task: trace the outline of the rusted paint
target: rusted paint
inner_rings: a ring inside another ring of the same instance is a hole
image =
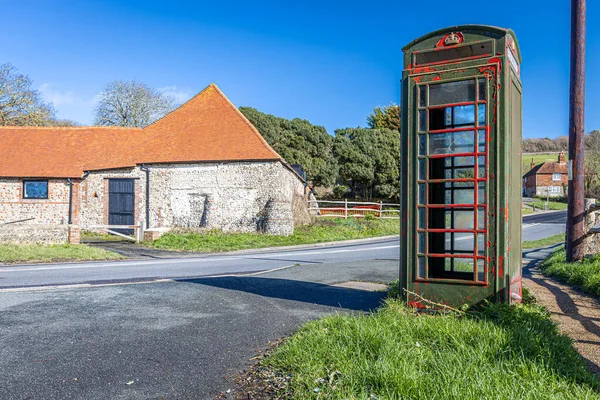
[[[421,309],[425,309],[428,308],[419,301],[409,301],[408,304],[409,307],[414,308]]]
[[[411,70],[411,74],[418,74],[435,72],[437,70],[429,66],[424,66],[426,67],[420,67],[414,68]]]
[[[416,114],[413,108],[418,100],[413,98],[415,83],[435,82],[448,80],[469,79],[476,75],[486,79],[488,88],[487,101],[488,114],[485,129],[487,162],[485,166],[491,169],[486,175],[488,185],[488,201],[495,199],[504,199],[493,206],[489,203],[484,206],[486,218],[485,226],[487,247],[485,257],[474,256],[473,260],[481,259],[486,260],[484,271],[485,277],[483,282],[477,280],[479,276],[474,274],[472,280],[460,280],[449,278],[419,278],[415,276],[417,268],[416,224],[408,229],[408,224],[403,221],[403,244],[416,251],[401,252],[401,266],[406,270],[400,275],[405,277],[404,287],[429,299],[440,300],[453,306],[478,303],[485,299],[494,299],[498,301],[510,301],[508,282],[501,275],[509,271],[513,274],[512,260],[507,257],[506,248],[517,248],[510,243],[513,237],[509,232],[507,217],[514,208],[505,203],[510,185],[516,185],[509,180],[521,180],[516,172],[504,177],[504,170],[496,170],[495,154],[508,156],[515,153],[516,149],[510,149],[505,138],[509,133],[506,121],[510,114],[510,107],[499,108],[503,86],[508,88],[511,75],[500,73],[506,58],[500,51],[497,56],[487,56],[477,65],[472,66],[465,63],[476,64],[472,59],[466,58],[448,60],[436,63],[429,63],[425,66],[412,65],[413,54],[432,47],[430,40],[428,45],[421,42],[414,42],[413,48],[406,47],[405,64],[408,71],[404,75],[403,96],[408,102],[408,107],[403,108],[403,141],[414,141],[417,137],[413,120]],[[401,172],[406,178],[402,189],[407,211],[403,216],[408,215],[416,210],[415,199],[406,193],[417,190],[417,181],[411,168],[415,162],[416,150],[409,146],[409,151],[403,153]],[[456,253],[439,251],[426,246],[425,257],[444,257],[456,259]],[[498,38],[492,35],[484,35],[477,37],[478,32],[469,30],[474,40]],[[506,47],[499,42],[495,47],[506,51]],[[495,240],[502,240],[507,239],[501,247]],[[411,302],[418,303],[418,299],[410,298]],[[428,227],[432,233],[438,228]],[[431,262],[427,273],[432,273]],[[447,49],[453,46],[445,46],[441,49]],[[432,209],[431,202],[426,209]],[[427,197],[430,192],[427,186]],[[482,271],[477,267],[478,274]]]

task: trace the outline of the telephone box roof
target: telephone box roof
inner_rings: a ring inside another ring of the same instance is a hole
[[[426,34],[412,41],[402,48],[402,52],[408,52],[417,45],[422,42],[433,37],[441,36],[451,32],[457,32],[486,33],[497,36],[497,39],[510,34],[514,40],[520,62],[521,60],[521,54],[518,42],[515,34],[513,30],[494,26],[474,24],[468,24],[464,25],[460,25],[443,28]]]

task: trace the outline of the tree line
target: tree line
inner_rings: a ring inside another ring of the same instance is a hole
[[[264,113],[250,107],[239,107],[241,111],[259,131],[265,139],[288,163],[300,165],[306,173],[308,181],[321,197],[350,198],[365,200],[379,199],[389,201],[397,201],[399,197],[400,151],[400,106],[393,104],[386,106],[378,106],[366,118],[366,127],[336,129],[333,136],[323,127],[298,118],[288,119]],[[143,127],[153,122],[179,106],[175,100],[164,93],[138,81],[116,81],[108,83],[99,96],[94,112],[94,125]],[[0,125],[57,126],[79,125],[75,121],[57,119],[52,104],[45,102],[37,90],[32,89],[32,82],[28,75],[20,74],[12,64],[0,64]],[[586,151],[586,187],[590,195],[600,198],[600,131],[594,131],[585,137]],[[554,139],[544,138],[524,139],[523,152],[553,152],[568,150],[568,138],[564,136]]]
[[[263,113],[251,107],[240,107],[240,110],[259,131],[265,139],[288,163],[301,165],[306,173],[307,179],[321,196],[346,197],[365,199],[383,199],[396,200],[399,195],[399,107],[395,105],[379,107],[367,118],[367,127],[347,128],[335,130],[335,136],[331,136],[324,127],[313,125],[309,121],[296,118],[291,120]]]

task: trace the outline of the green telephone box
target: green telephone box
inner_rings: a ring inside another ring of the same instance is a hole
[[[423,307],[430,305],[426,300],[451,306],[476,305],[485,302],[519,302],[522,296],[521,275],[521,193],[522,87],[520,77],[521,55],[513,30],[481,25],[464,25],[435,31],[419,38],[404,47],[404,68],[402,82],[401,185],[401,237],[400,282],[409,305]]]

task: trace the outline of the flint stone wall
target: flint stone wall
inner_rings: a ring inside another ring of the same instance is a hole
[[[304,182],[279,162],[237,162],[227,163],[165,164],[148,165],[150,172],[150,228],[172,227],[218,229],[227,232],[263,232],[268,234],[287,235],[293,233],[295,223],[301,225],[311,221],[307,211]],[[82,226],[108,223],[108,178],[135,178],[135,221],[145,220],[146,174],[138,167],[126,169],[93,172],[81,183],[81,210],[80,219]]]
[[[27,224],[10,224],[0,226],[0,244],[56,244],[67,243],[68,237],[68,225]]]
[[[583,243],[583,247],[584,255],[588,256],[592,256],[600,253],[600,234],[591,234],[585,236]],[[600,211],[598,212],[591,212],[586,214],[584,222],[584,232],[589,232],[593,228],[600,228]],[[587,211],[592,205],[596,204],[596,199],[585,199],[585,210]]]

